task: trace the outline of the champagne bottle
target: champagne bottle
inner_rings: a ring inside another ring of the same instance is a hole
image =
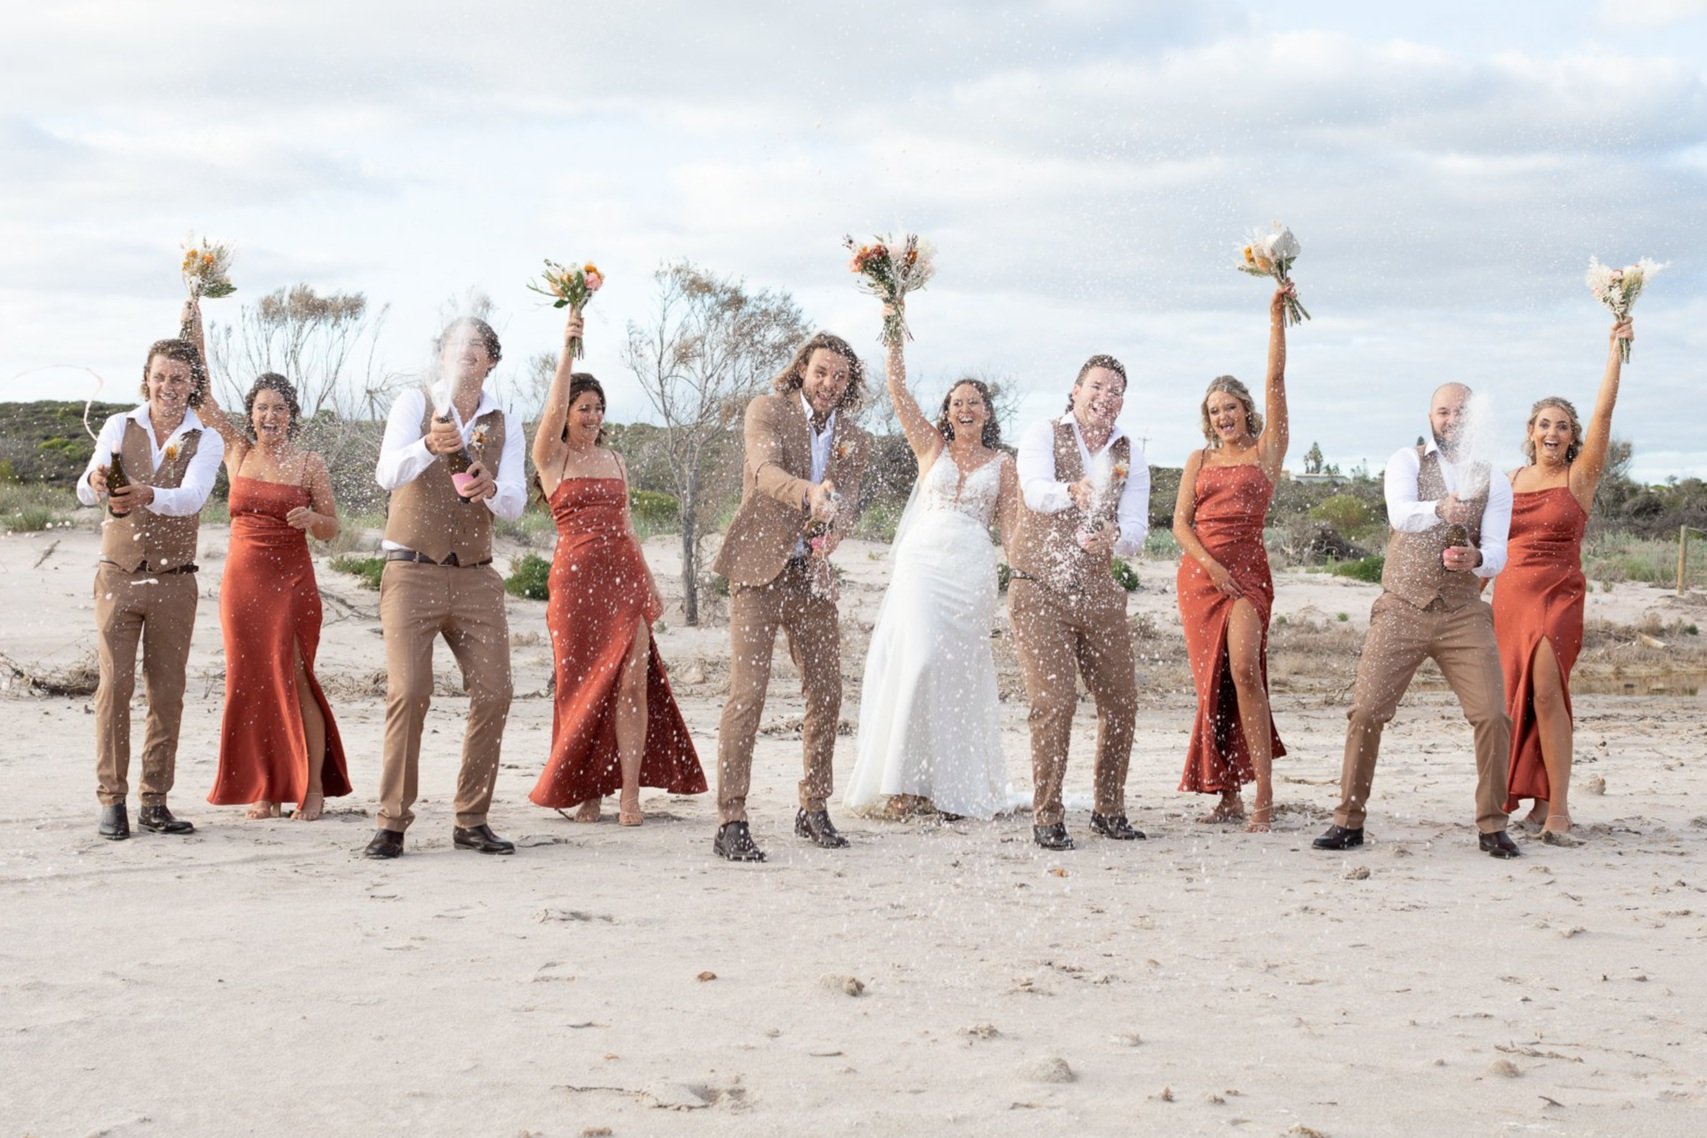
[[[106,473],[107,492],[109,496],[107,508],[110,515],[117,517],[127,516],[130,510],[121,511],[114,509],[111,498],[112,492],[129,487],[130,483],[122,463],[120,454],[117,450],[110,452],[110,461]]]
[[[445,456],[446,462],[456,489],[459,501],[466,504],[473,500],[464,494],[464,490],[473,477],[468,473],[475,462],[466,445]],[[451,421],[447,416],[435,413],[435,422],[450,425]]]

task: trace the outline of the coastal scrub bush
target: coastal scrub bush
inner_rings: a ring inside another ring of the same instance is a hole
[[[529,552],[510,561],[511,572],[505,581],[505,590],[512,595],[526,599],[545,601],[549,599],[548,581],[550,570],[550,562],[536,553]]]
[[[1384,556],[1376,555],[1349,561],[1335,563],[1330,566],[1330,572],[1334,575],[1345,577],[1369,583],[1380,583],[1384,567]]]
[[[360,556],[352,554],[344,554],[332,557],[328,564],[331,569],[356,576],[363,587],[375,590],[379,589],[385,562],[384,557],[374,556]]]

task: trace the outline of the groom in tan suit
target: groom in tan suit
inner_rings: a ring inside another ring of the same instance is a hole
[[[712,567],[730,582],[731,690],[720,723],[718,755],[719,826],[714,852],[730,861],[764,861],[765,855],[750,836],[746,807],[753,749],[766,696],[777,629],[782,628],[801,673],[805,706],[803,731],[804,777],[800,783],[796,833],[827,849],[848,845],[829,819],[825,804],[833,789],[832,760],[841,703],[840,641],[835,580],[828,558],[849,528],[870,439],[850,418],[864,393],[862,364],[844,339],[821,332],[805,342],[773,384],[774,394],[755,397],[745,415],[742,501]]]
[[[1064,415],[1035,424],[1020,440],[1017,464],[1024,504],[1010,557],[1012,576],[1009,594],[1011,620],[1028,701],[1034,787],[1034,842],[1049,851],[1075,848],[1065,826],[1062,793],[1080,673],[1095,700],[1098,720],[1092,830],[1115,841],[1145,838],[1127,819],[1124,796],[1137,709],[1136,670],[1123,589],[1111,578],[1111,557],[1141,551],[1148,528],[1149,474],[1143,451],[1117,424],[1126,386],[1125,367],[1111,355],[1095,355],[1080,368]]]

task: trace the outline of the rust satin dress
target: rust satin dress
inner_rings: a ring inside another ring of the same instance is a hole
[[[1586,582],[1581,569],[1581,545],[1588,517],[1567,485],[1544,490],[1514,493],[1507,564],[1496,577],[1492,607],[1512,730],[1512,745],[1509,759],[1507,811],[1515,810],[1521,798],[1549,800],[1550,792],[1533,704],[1533,669],[1536,650],[1542,638],[1547,638],[1559,665],[1566,710],[1570,715],[1569,676],[1582,647]]]
[[[325,723],[325,752],[321,758],[323,794],[328,798],[351,793],[344,751],[331,709],[313,673],[323,614],[306,535],[284,521],[291,508],[310,506],[310,493],[304,486],[264,481],[239,475],[230,480],[230,541],[220,594],[226,673],[226,693],[217,776],[208,800],[215,804],[245,804],[264,801],[302,805],[308,790],[308,756],[295,677],[295,662],[298,652]]]
[[[539,806],[562,808],[618,792],[622,786],[614,717],[618,680],[639,619],[653,624],[659,614],[652,609],[648,575],[639,549],[626,527],[624,480],[614,477],[561,480],[549,501],[559,535],[549,579],[547,624],[552,644],[555,674],[554,717],[550,757],[529,799]],[[647,671],[647,731],[639,783],[679,794],[699,794],[709,789],[686,725],[671,692],[654,639],[650,647]]]
[[[1220,592],[1196,559],[1183,555],[1177,576],[1177,595],[1197,699],[1197,711],[1179,790],[1218,794],[1255,780],[1255,772],[1239,721],[1236,691],[1228,664],[1227,631],[1235,600]],[[1263,525],[1274,489],[1264,472],[1256,465],[1201,466],[1194,489],[1194,530],[1212,557],[1229,571],[1255,609],[1263,625],[1262,668],[1265,690],[1267,685],[1266,640],[1274,589],[1263,540]],[[1272,757],[1287,753],[1270,716]]]

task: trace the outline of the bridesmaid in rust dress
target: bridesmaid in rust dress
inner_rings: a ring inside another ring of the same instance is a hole
[[[573,358],[565,347],[547,399],[532,449],[542,492],[553,513],[559,536],[549,580],[547,623],[552,641],[556,683],[551,755],[529,799],[538,805],[562,809],[579,804],[574,821],[597,822],[603,796],[619,793],[618,821],[627,827],[643,824],[639,788],[650,785],[678,794],[704,793],[708,787],[685,723],[671,693],[650,627],[662,612],[661,599],[632,530],[625,470],[617,453],[601,446],[605,402],[602,388],[592,375],[572,372]],[[580,317],[571,310],[566,338],[581,335]]]
[[[1286,753],[1271,716],[1266,673],[1266,641],[1274,588],[1263,542],[1263,525],[1288,445],[1289,430],[1284,381],[1285,357],[1284,304],[1292,285],[1277,287],[1270,304],[1271,325],[1265,395],[1267,426],[1244,384],[1229,375],[1212,381],[1200,410],[1207,447],[1189,457],[1182,476],[1172,529],[1183,550],[1176,590],[1197,697],[1197,712],[1179,790],[1220,795],[1220,800],[1202,822],[1235,822],[1246,818],[1240,787],[1254,780],[1257,788],[1246,831],[1269,831],[1273,804],[1271,759]]]
[[[322,621],[322,609],[306,535],[329,541],[340,530],[329,474],[322,457],[294,445],[302,421],[295,389],[283,376],[268,372],[257,379],[245,398],[245,431],[214,402],[211,385],[200,414],[226,440],[225,461],[229,478],[230,541],[219,595],[227,680],[218,769],[209,801],[215,804],[249,804],[248,818],[279,817],[281,802],[294,803],[296,820],[311,821],[321,817],[325,798],[351,793],[343,747],[327,699],[313,673]],[[198,305],[187,301],[183,319],[184,333],[201,347],[203,339]]]
[[[1608,360],[1586,434],[1570,401],[1553,396],[1534,403],[1522,448],[1528,463],[1512,472],[1513,510],[1506,566],[1497,578],[1492,607],[1512,727],[1507,810],[1515,810],[1524,797],[1535,800],[1526,824],[1540,824],[1543,842],[1574,846],[1568,803],[1574,732],[1568,680],[1582,643],[1586,584],[1581,568],[1581,544],[1589,513],[1610,449],[1610,423],[1621,377],[1620,340],[1633,340],[1633,324],[1627,320],[1613,324]]]

